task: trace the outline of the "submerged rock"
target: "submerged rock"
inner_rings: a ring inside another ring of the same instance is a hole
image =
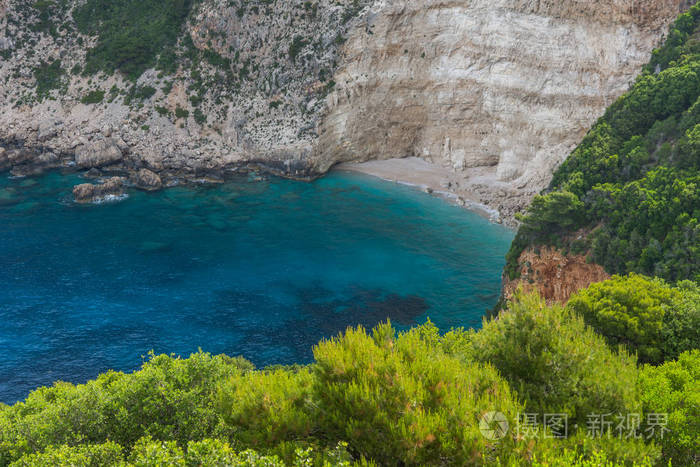
[[[113,177],[106,180],[101,184],[82,184],[78,185],[73,188],[73,195],[76,202],[81,203],[89,203],[102,202],[111,198],[117,198],[125,195],[124,186],[126,179],[122,177]]]
[[[20,201],[16,198],[16,191],[11,188],[0,189],[0,206],[7,206],[15,204]]]
[[[32,159],[33,155],[32,151],[25,149],[12,149],[10,150],[4,150],[0,152],[0,170],[6,170],[11,168],[14,166],[23,164],[28,162]]]
[[[60,166],[60,157],[56,154],[52,152],[46,152],[34,157],[30,158],[22,164],[16,165],[12,168],[11,173],[12,175],[21,177],[39,175],[49,170]]]
[[[116,163],[122,160],[123,154],[116,142],[110,138],[97,141],[77,147],[75,151],[75,161],[78,166],[84,168],[89,168],[100,167]]]
[[[159,175],[152,171],[147,169],[140,169],[139,171],[131,175],[131,180],[137,188],[138,188],[150,191],[157,190],[161,189],[163,186],[161,178]]]
[[[91,168],[91,169],[87,171],[84,175],[85,178],[97,179],[101,177],[102,177],[102,173],[99,169],[95,168]]]

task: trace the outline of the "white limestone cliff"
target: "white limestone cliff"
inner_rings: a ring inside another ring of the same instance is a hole
[[[460,173],[461,189],[478,193],[484,203],[495,203],[507,215],[523,208],[533,195],[547,186],[555,170],[609,105],[626,90],[681,9],[687,6],[679,0],[383,0],[376,3],[361,27],[355,30],[344,47],[335,91],[328,97],[329,109],[324,119],[316,149],[323,170],[333,162],[418,156]],[[509,201],[494,193],[505,193]]]

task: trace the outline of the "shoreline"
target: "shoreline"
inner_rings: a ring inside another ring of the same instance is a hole
[[[365,162],[349,162],[338,164],[331,171],[358,173],[378,178],[387,181],[418,188],[427,193],[444,199],[452,204],[465,208],[487,219],[491,222],[513,229],[513,227],[504,222],[499,211],[486,205],[479,201],[477,193],[463,189],[453,189],[459,185],[452,179],[456,178],[456,174],[447,168],[436,165],[415,156],[399,159],[376,160]]]
[[[0,138],[0,172],[8,172],[13,177],[37,176],[52,170],[68,170],[83,173],[85,179],[97,180],[112,176],[126,177],[134,187],[148,190],[168,188],[183,183],[222,183],[233,174],[262,173],[294,180],[309,181],[322,177],[329,172],[353,172],[420,189],[424,192],[441,198],[450,203],[467,209],[495,224],[503,225],[511,230],[517,230],[518,225],[514,213],[520,211],[518,199],[522,196],[514,196],[512,186],[497,179],[495,169],[491,167],[470,168],[468,172],[457,172],[450,167],[438,165],[418,157],[395,158],[362,162],[348,162],[336,164],[326,173],[314,173],[312,168],[258,161],[236,161],[217,167],[152,167],[124,155],[117,161],[98,161],[87,166],[78,166],[75,154],[67,152],[44,152],[44,147],[27,147],[20,141],[9,142]],[[143,171],[160,182],[156,186],[140,184],[140,176]]]

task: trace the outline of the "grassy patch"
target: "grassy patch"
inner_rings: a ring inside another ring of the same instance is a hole
[[[56,60],[52,62],[42,62],[38,67],[34,69],[34,76],[36,80],[36,91],[37,97],[41,100],[47,98],[52,90],[57,89],[62,85],[62,79],[64,72],[61,66],[60,60]]]
[[[86,104],[97,104],[102,102],[105,96],[105,92],[101,90],[97,90],[91,92],[87,94],[81,99],[81,103]]]

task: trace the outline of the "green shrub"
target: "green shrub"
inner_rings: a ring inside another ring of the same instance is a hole
[[[309,368],[303,368],[298,371],[290,371],[285,369],[241,374],[232,377],[218,387],[217,406],[227,424],[237,427],[235,437],[242,445],[257,448],[272,448],[280,443],[308,438],[316,427],[313,407],[310,402],[312,380]]]
[[[25,401],[0,412],[0,465],[4,465],[26,454],[42,450],[50,446],[66,444],[99,444],[111,440],[129,450],[137,440],[146,435],[159,439],[177,441],[180,446],[186,446],[188,441],[216,437],[221,420],[220,414],[215,410],[213,400],[219,383],[252,367],[247,361],[223,356],[212,357],[208,354],[198,353],[185,360],[171,358],[167,356],[152,356],[139,372],[128,375],[109,371],[84,385],[76,386],[66,383],[58,383],[52,388],[41,388],[31,393]]]
[[[266,456],[252,450],[247,450],[239,453],[235,452],[229,444],[223,441],[210,439],[189,442],[186,451],[172,442],[154,440],[147,436],[138,441],[128,455],[124,456],[120,446],[111,442],[98,445],[88,445],[51,447],[42,453],[27,455],[10,465],[11,467],[60,466],[83,467],[151,467],[158,466],[207,467],[211,466],[226,467],[285,467],[285,463],[275,456]],[[298,465],[310,465],[305,463],[314,462],[312,457],[301,454],[295,459]]]
[[[583,317],[585,322],[605,337],[611,346],[625,345],[629,350],[637,353],[640,362],[657,364],[667,360],[675,359],[683,351],[697,348],[700,344],[700,293],[696,285],[687,284],[683,291],[673,288],[660,279],[649,279],[643,276],[632,274],[626,277],[616,276],[609,280],[598,284],[594,284],[573,296],[568,304],[568,308]]]
[[[677,361],[668,362],[658,367],[646,366],[640,371],[639,384],[644,414],[660,414],[666,418],[667,423],[665,427],[667,430],[661,438],[657,426],[655,440],[661,445],[665,462],[671,461],[675,465],[700,465],[700,350],[694,350],[680,355]],[[652,428],[646,422],[642,427],[646,431]]]
[[[173,441],[161,441],[155,442],[149,438],[143,438],[135,444],[129,457],[129,463],[137,467],[173,466],[182,467],[186,467],[185,455],[182,449]]]
[[[56,60],[51,62],[42,62],[38,67],[34,69],[34,75],[36,82],[36,94],[39,99],[42,100],[48,97],[51,91],[60,88],[63,83],[63,71],[60,60]]]
[[[512,424],[520,408],[506,384],[490,366],[464,362],[446,354],[418,331],[409,332],[396,337],[391,325],[381,325],[369,336],[362,328],[350,329],[342,336],[319,344],[313,351],[316,358],[314,392],[319,411],[319,421],[331,439],[346,439],[352,451],[359,452],[383,465],[409,465],[466,464],[487,465],[506,452],[513,440],[507,437],[497,442],[487,440],[479,430],[478,420],[482,414],[492,411],[502,412]]]
[[[81,98],[81,103],[86,104],[97,104],[103,101],[105,95],[105,91],[99,90],[90,92]]]
[[[586,426],[587,416],[593,413],[633,413],[639,409],[634,387],[637,375],[635,359],[622,351],[618,354],[609,349],[603,339],[586,326],[581,318],[558,305],[548,306],[536,294],[520,295],[495,319],[484,322],[483,329],[472,337],[473,359],[492,364],[524,400],[528,412],[539,413],[566,413],[572,425]]]
[[[639,438],[620,436],[613,432],[609,436],[591,437],[585,429],[579,429],[570,434],[569,438],[562,440],[539,439],[533,449],[530,457],[532,467],[604,467],[627,466],[650,467],[658,464],[661,457],[660,449],[652,443],[646,443],[643,437]],[[512,465],[531,465],[519,459]]]
[[[188,466],[227,466],[254,467],[258,466],[263,467],[284,467],[285,464],[278,458],[273,456],[263,456],[254,451],[249,450],[239,453],[234,452],[228,443],[217,440],[208,440],[210,439],[197,442],[192,442],[188,443],[186,458]]]
[[[139,86],[133,85],[127,94],[125,101],[127,105],[134,101],[141,101],[149,99],[157,92],[156,89],[151,86]]]
[[[179,119],[184,118],[188,118],[189,116],[189,111],[180,107],[181,106],[177,106],[175,112],[175,117]]]
[[[204,125],[207,121],[207,116],[198,108],[196,108],[193,115],[195,122],[199,124],[200,125]]]
[[[64,445],[56,447],[50,447],[43,452],[26,455],[10,465],[13,467],[58,466],[87,467],[99,467],[120,466],[123,461],[123,456],[122,447],[115,443],[111,442],[107,442],[103,444],[70,446]]]

